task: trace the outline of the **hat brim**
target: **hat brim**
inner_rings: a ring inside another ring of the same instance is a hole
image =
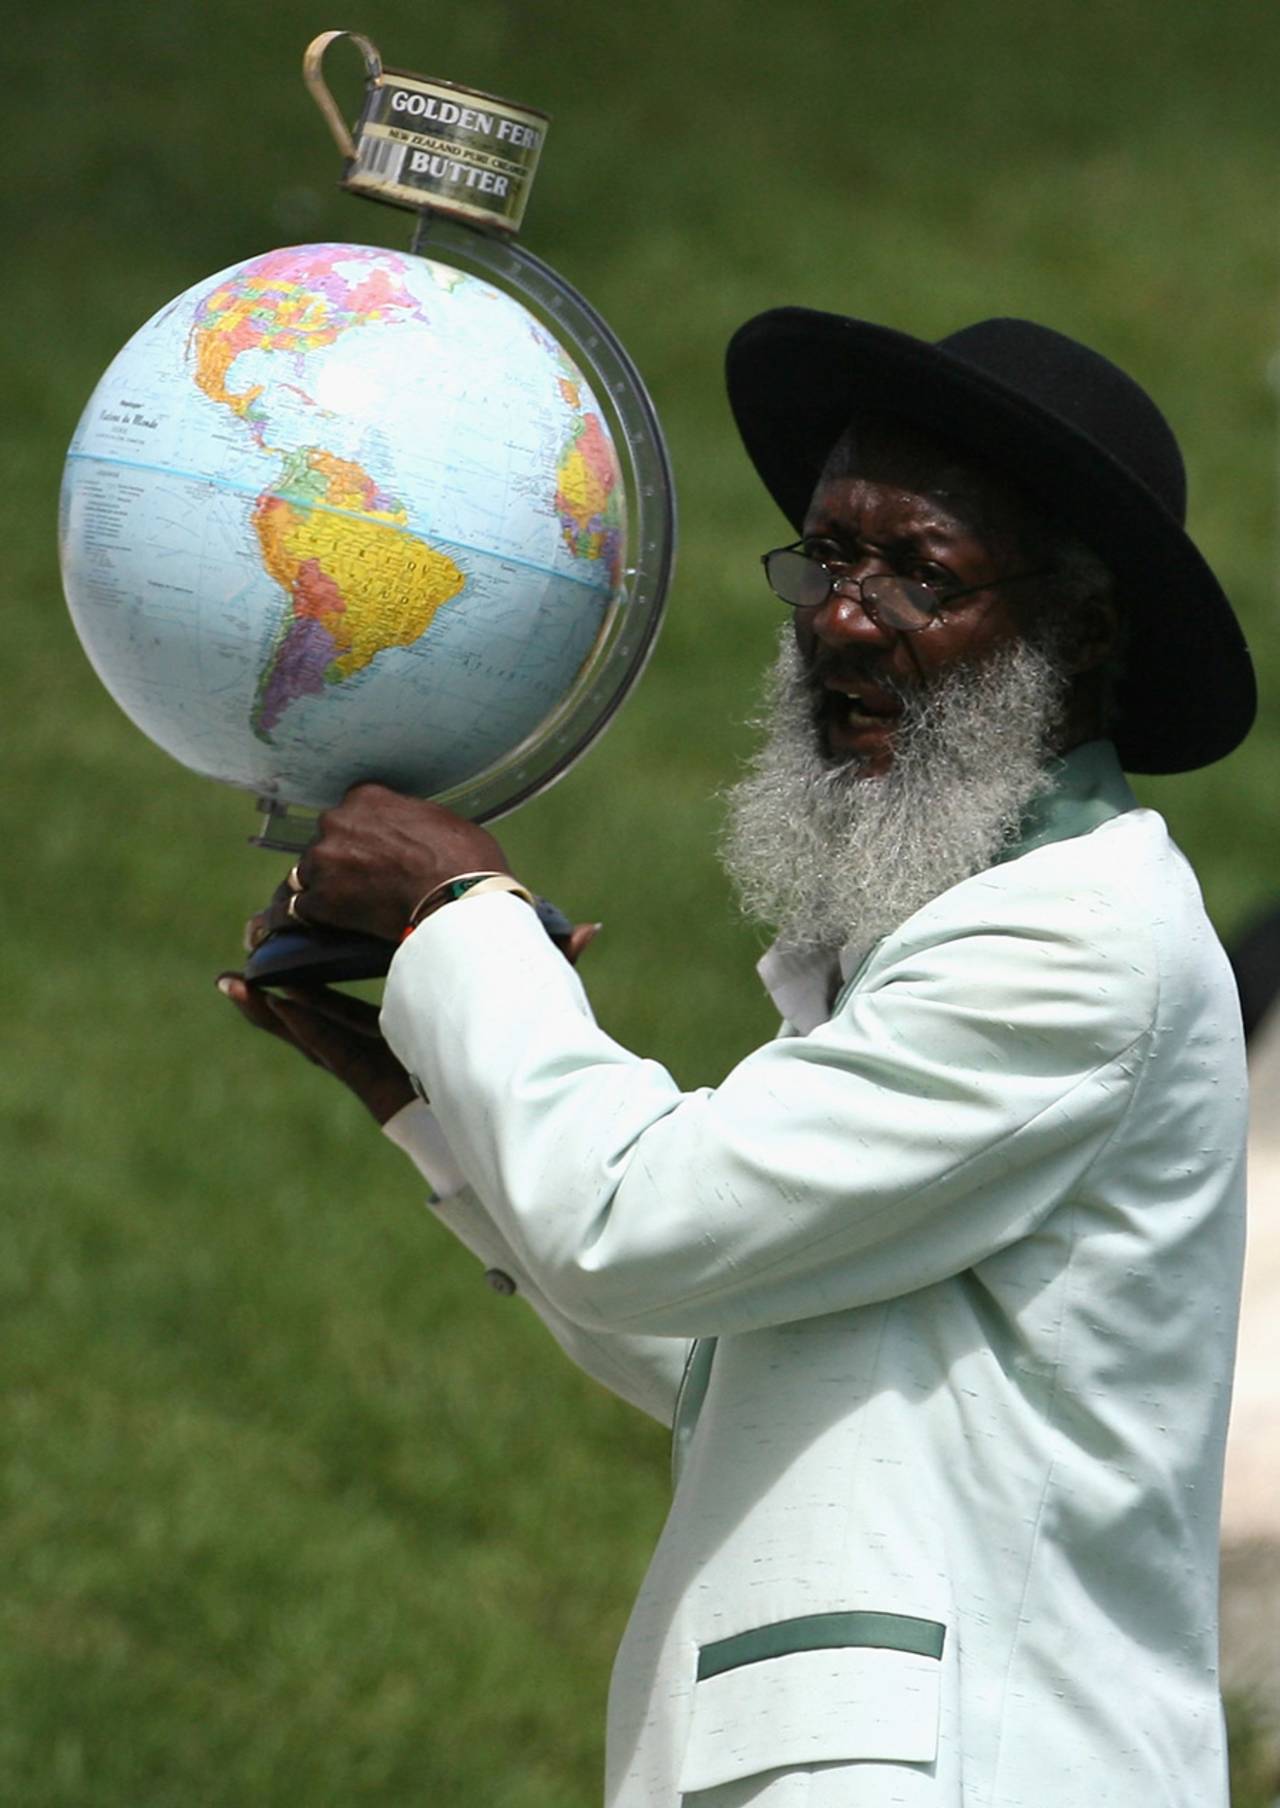
[[[1030,494],[1054,522],[1093,550],[1114,573],[1129,626],[1125,670],[1117,694],[1113,735],[1122,764],[1133,773],[1174,773],[1203,767],[1231,752],[1247,734],[1257,707],[1252,661],[1228,598],[1181,524],[1142,482],[1095,440],[945,348],[873,323],[801,308],[779,308],[751,319],[732,337],[727,356],[728,397],[744,444],[763,482],[798,533],[830,448],[861,412],[887,413],[970,452]]]

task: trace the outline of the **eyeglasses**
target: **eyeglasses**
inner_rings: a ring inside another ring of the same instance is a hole
[[[994,578],[981,584],[945,589],[889,573],[856,577],[846,566],[805,553],[802,541],[764,554],[761,560],[769,586],[780,600],[796,608],[818,608],[839,590],[856,594],[865,613],[881,627],[910,634],[922,630],[947,606],[960,598],[1001,585],[1045,575],[1041,570]]]

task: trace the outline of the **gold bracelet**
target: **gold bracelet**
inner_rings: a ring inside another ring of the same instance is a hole
[[[488,892],[506,892],[518,896],[531,907],[536,908],[536,899],[530,890],[509,874],[495,874],[468,886],[459,896],[469,898]]]
[[[533,894],[510,874],[488,871],[458,875],[438,885],[421,898],[411,911],[402,939],[410,934],[427,917],[448,903],[469,895],[485,891],[507,891],[519,896],[532,907],[537,908]]]

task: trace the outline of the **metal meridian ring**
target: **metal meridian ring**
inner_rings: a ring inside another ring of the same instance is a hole
[[[412,254],[440,260],[496,285],[522,303],[580,367],[601,407],[621,464],[627,504],[629,554],[624,586],[595,645],[567,693],[525,740],[479,772],[434,794],[433,800],[478,823],[502,817],[552,784],[577,761],[602,734],[644,670],[661,622],[674,559],[676,533],[674,479],[658,416],[635,365],[614,332],[582,294],[517,242],[493,237],[424,210],[414,237]]]

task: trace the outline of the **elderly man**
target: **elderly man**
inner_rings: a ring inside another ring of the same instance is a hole
[[[1168,424],[1132,380],[1082,345],[1024,321],[986,321],[933,345],[855,320],[783,308],[742,327],[729,348],[730,396],[749,454],[801,539],[765,556],[767,581],[790,608],[765,746],[732,798],[727,860],[749,906],[780,931],[761,969],[785,1016],[783,1031],[712,1088],[690,1093],[606,1036],[491,835],[435,807],[362,785],[329,814],[258,932],[284,915],[400,938],[375,1040],[348,1003],[223,986],[251,1020],[297,1044],[350,1082],[434,1184],[440,1215],[592,1374],[674,1427],[678,1478],[671,1514],[620,1651],[611,1692],[607,1800],[616,1808],[851,1808],[1226,1803],[1215,1619],[1219,1493],[1242,1244],[1243,1057],[1234,986],[1185,861],[1121,776],[1208,764],[1243,738],[1255,707],[1249,659],[1225,596],[1184,532],[1182,463]]]

